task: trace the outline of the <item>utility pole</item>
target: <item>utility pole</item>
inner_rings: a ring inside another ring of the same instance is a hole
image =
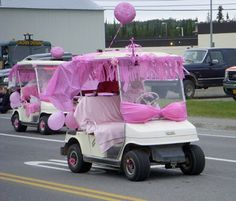
[[[183,37],[184,36],[183,27],[178,27],[177,25],[176,29],[180,29],[181,31],[181,36]]]
[[[213,29],[212,14],[212,0],[210,0],[210,47],[214,47],[213,40]]]
[[[165,33],[166,31],[165,35],[166,33],[166,37],[167,39],[167,34],[168,36],[167,31],[167,23],[166,22],[162,22],[162,25],[165,25]]]

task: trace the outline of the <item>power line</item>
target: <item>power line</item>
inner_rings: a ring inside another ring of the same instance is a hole
[[[157,9],[153,8],[155,9],[151,8],[152,9],[143,8],[139,7],[141,8],[136,8],[136,11],[173,11],[177,12],[186,11],[194,11],[192,12],[201,11],[209,11],[210,9]],[[114,10],[114,7],[102,7],[106,10]],[[225,11],[236,10],[236,8],[227,8],[229,9],[224,9]],[[214,11],[218,11],[218,9],[212,9]]]
[[[177,4],[179,5],[175,4],[170,4],[166,5],[135,5],[135,8],[140,7],[168,7],[172,6],[176,7],[180,7],[184,6],[187,7],[191,6],[191,7],[195,6],[199,7],[200,6],[204,6],[202,7],[206,6],[209,7],[209,4],[193,4],[195,5],[191,4]],[[224,4],[212,4],[215,6],[219,6],[219,5],[223,6],[232,5],[236,5],[236,3],[226,3]],[[102,6],[105,7],[114,7],[112,6]]]
[[[184,7],[182,6],[187,7],[193,7],[193,5],[189,4],[180,4],[182,5],[178,4],[179,5],[174,4],[171,4],[167,5],[145,5],[139,6],[141,5],[135,5],[135,7],[168,7],[172,6],[177,7]],[[201,7],[199,6],[205,7],[209,7],[209,4],[194,4],[194,8],[195,6],[197,7]],[[223,8],[223,6],[232,5],[236,5],[236,3],[229,3],[227,4],[220,4]],[[212,4],[215,6],[219,6],[219,4]]]
[[[164,2],[170,2],[175,1],[173,2],[178,1],[183,1],[181,0],[148,0],[148,2],[158,2],[156,1],[161,2],[161,1]],[[93,0],[95,1],[99,1],[97,2],[102,1],[116,2],[120,2],[117,0]],[[142,2],[145,0],[128,0],[131,1],[138,1],[136,2],[140,1]]]

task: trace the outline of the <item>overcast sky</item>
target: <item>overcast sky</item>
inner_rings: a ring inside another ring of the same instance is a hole
[[[126,1],[130,3],[135,6],[136,10],[136,16],[135,21],[143,21],[151,19],[166,19],[170,18],[179,19],[194,19],[198,18],[198,22],[206,21],[210,8],[210,0],[120,0],[94,0],[94,2],[101,6],[105,8],[105,20],[110,21],[108,22],[113,22],[114,18],[114,8],[118,3]],[[219,5],[223,6],[223,15],[226,20],[227,11],[230,19],[236,20],[236,0],[212,0],[213,8],[213,20],[215,20],[217,15]]]

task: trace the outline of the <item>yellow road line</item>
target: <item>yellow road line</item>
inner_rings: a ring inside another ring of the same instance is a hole
[[[143,199],[115,194],[106,192],[89,189],[88,188],[72,186],[58,183],[41,180],[27,177],[24,177],[16,175],[5,173],[0,173],[0,179],[14,182],[19,183],[45,188],[59,191],[73,194],[88,197],[102,200],[113,201],[119,201],[123,200],[132,201],[144,201]]]

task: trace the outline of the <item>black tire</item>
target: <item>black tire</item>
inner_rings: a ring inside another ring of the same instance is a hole
[[[43,115],[45,116],[41,116],[39,120],[38,129],[39,133],[43,135],[47,135],[52,134],[53,131],[49,128],[48,124],[48,120],[49,116],[47,115]]]
[[[71,171],[75,173],[82,173],[87,172],[91,169],[92,165],[92,163],[84,162],[83,157],[79,144],[74,144],[69,147],[67,157],[68,166]]]
[[[183,85],[184,83],[184,91],[186,99],[190,99],[194,97],[195,93],[195,85],[193,81],[189,80],[184,80]]]
[[[122,162],[122,168],[127,178],[132,181],[142,181],[146,179],[149,175],[150,171],[150,162],[148,154],[143,151],[139,150],[131,150],[133,151],[128,151],[124,156]]]
[[[233,96],[233,98],[236,102],[236,96]]]
[[[12,126],[13,126],[15,131],[18,132],[25,132],[27,128],[27,126],[23,125],[22,124],[19,118],[19,114],[18,113],[14,113],[12,117],[11,118]]]
[[[183,164],[181,164],[180,168],[183,173],[187,175],[198,175],[204,170],[205,164],[205,157],[204,153],[200,147],[196,145],[189,145],[183,148],[185,154],[186,160],[187,161]]]

